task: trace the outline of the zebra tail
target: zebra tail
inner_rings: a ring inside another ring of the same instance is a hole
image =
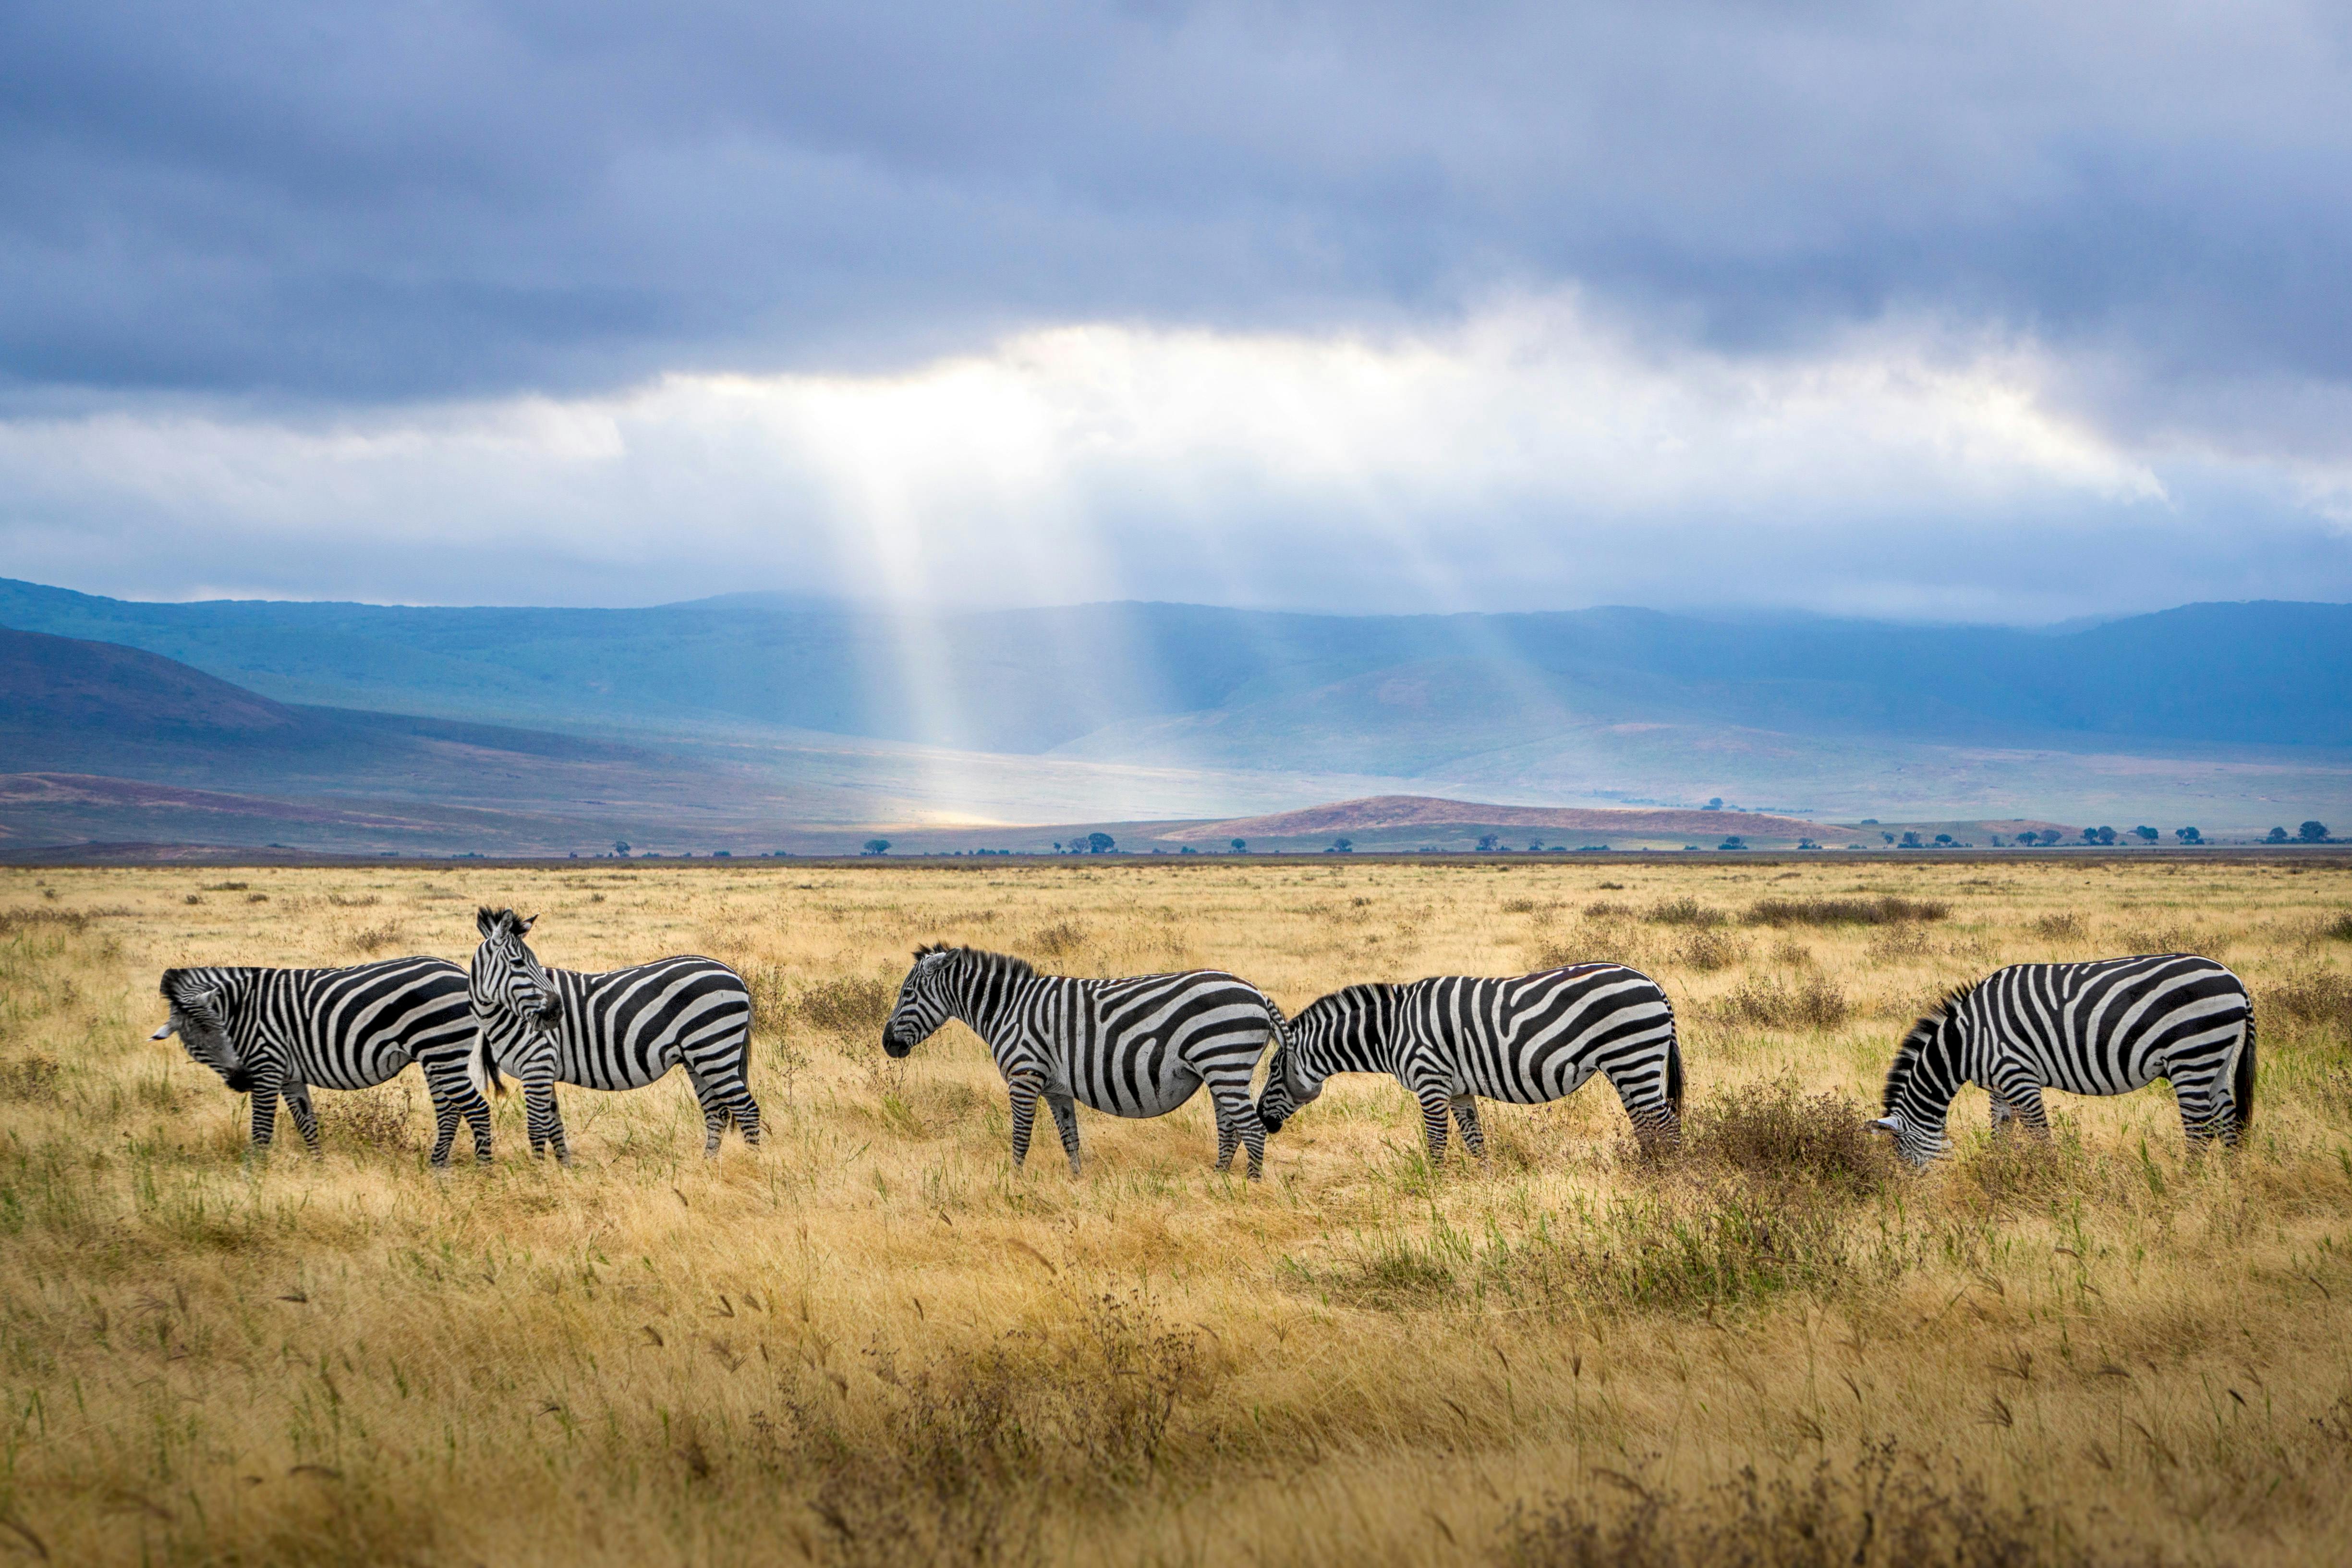
[[[2232,1085],[2232,1131],[2241,1136],[2251,1125],[2254,1115],[2256,1068],[2256,1036],[2254,1016],[2250,1005],[2246,1020],[2242,1045],[2235,1065]]]
[[[1667,1055],[1665,1093],[1668,1103],[1677,1120],[1682,1118],[1685,1094],[1685,1074],[1677,1033],[1669,1037]]]
[[[478,1030],[477,1043],[467,1060],[467,1075],[478,1094],[486,1096],[494,1093],[502,1099],[508,1092],[500,1075],[494,1057],[488,1047],[487,1031]]]

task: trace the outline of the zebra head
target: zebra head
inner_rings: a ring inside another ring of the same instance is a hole
[[[903,1058],[938,1029],[954,1011],[958,1000],[949,974],[957,951],[941,944],[929,944],[916,949],[913,963],[882,1030],[882,1044],[887,1057]]]
[[[1368,1032],[1366,1018],[1376,997],[1370,987],[1355,986],[1318,999],[1288,1022],[1282,1042],[1270,1059],[1266,1082],[1261,1092],[1256,1110],[1268,1134],[1276,1131],[1297,1110],[1319,1097],[1334,1060],[1334,1047],[1344,1038],[1351,1040]]]
[[[478,929],[482,939],[473,958],[470,975],[471,996],[478,1011],[485,1017],[503,1019],[533,1037],[546,1037],[553,1026],[560,1005],[554,983],[523,940],[537,918],[522,918],[510,909],[494,911],[485,907],[478,910]]]
[[[1963,993],[1957,992],[1915,1023],[1891,1064],[1884,1090],[1881,1119],[1870,1123],[1871,1131],[1889,1136],[1899,1157],[1915,1168],[1925,1168],[1947,1149],[1945,1125],[1950,1101],[1958,1086],[1958,1064],[1961,1061],[1966,1023],[1958,1003]]]
[[[160,990],[169,1007],[168,1021],[150,1037],[160,1042],[177,1032],[191,1058],[217,1073],[234,1092],[249,1092],[253,1086],[252,1073],[245,1062],[229,1026],[229,996],[219,973],[171,968],[163,973]]]
[[[1255,1108],[1266,1133],[1272,1135],[1303,1105],[1320,1096],[1322,1082],[1305,1083],[1299,1071],[1299,1053],[1295,1044],[1287,1037],[1269,1059],[1267,1079]]]

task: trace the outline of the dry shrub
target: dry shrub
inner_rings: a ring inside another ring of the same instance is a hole
[[[1749,977],[1716,1005],[1719,1016],[1727,1022],[1770,1028],[1833,1028],[1846,1022],[1852,1007],[1843,992],[1825,975],[1811,974],[1799,984],[1787,984],[1778,977]]]
[[[1685,1125],[1686,1145],[1691,1160],[1763,1185],[1784,1185],[1795,1177],[1815,1186],[1857,1196],[1879,1192],[1895,1175],[1895,1159],[1885,1140],[1869,1130],[1872,1113],[1847,1095],[1827,1092],[1807,1095],[1792,1077],[1719,1090],[1694,1110]]]
[[[1866,1446],[1849,1471],[1841,1475],[1824,1458],[1804,1481],[1785,1478],[1766,1482],[1749,1467],[1696,1503],[1612,1473],[1632,1500],[1617,1510],[1600,1506],[1590,1493],[1550,1500],[1538,1510],[1517,1505],[1506,1523],[1500,1558],[1514,1568],[1903,1568],[1926,1563],[1961,1568],[2080,1568],[2121,1559],[2096,1552],[2032,1500],[2007,1507],[1992,1501],[1982,1480],[1963,1473],[1948,1480],[1918,1457],[1902,1457],[1892,1438]]]
[[[35,908],[0,910],[0,939],[38,930],[59,931],[78,934],[86,930],[89,918],[81,911]]]
[[[1949,905],[1942,900],[1911,900],[1894,895],[1881,895],[1874,898],[1762,899],[1751,907],[1745,918],[1748,923],[1781,928],[1789,926],[1881,925],[1940,921],[1949,917]]]
[[[1635,918],[1637,911],[1629,904],[1607,900],[1598,900],[1587,904],[1581,911],[1585,919],[1599,922],[1610,922],[1630,921]]]
[[[348,897],[335,892],[326,894],[326,901],[331,907],[353,909],[374,907],[380,902],[378,896],[372,893]]]
[[[2352,942],[2352,910],[2336,913],[2331,921],[2324,917],[2317,928],[2317,934],[2323,940]]]
[[[1041,928],[1031,935],[1026,945],[1033,951],[1051,959],[1065,958],[1079,952],[1086,946],[1089,933],[1086,928],[1074,921],[1064,920]]]
[[[1746,956],[1747,944],[1721,931],[1709,926],[1701,926],[1690,930],[1674,950],[1674,958],[1686,968],[1705,973],[1718,971],[1738,963]]]
[[[323,1142],[359,1144],[384,1151],[407,1151],[416,1146],[412,1121],[412,1092],[404,1086],[396,1091],[387,1084],[370,1089],[342,1092],[319,1100],[319,1115]]]
[[[2296,971],[2264,988],[2263,1000],[2280,1008],[2297,1022],[2352,1033],[2352,976],[2332,968],[2313,966]]]
[[[351,932],[345,940],[348,946],[358,953],[370,956],[398,944],[402,939],[402,929],[396,921],[387,921],[380,925],[360,928]]]
[[[822,1032],[843,1035],[878,1031],[887,1020],[897,994],[898,985],[886,980],[844,976],[814,984],[803,989],[793,1005],[793,1011],[807,1026]]]
[[[2079,941],[2087,934],[2087,928],[2082,918],[2072,910],[2062,910],[2042,915],[2032,922],[2031,929],[2039,936],[2051,941]]]
[[[800,1462],[818,1471],[813,1510],[823,1527],[822,1554],[846,1563],[1027,1561],[1034,1555],[1040,1524],[1056,1504],[1111,1502],[1153,1479],[1181,1413],[1208,1402],[1219,1373],[1195,1331],[1170,1327],[1142,1293],[1100,1296],[1079,1305],[1073,1331],[1057,1335],[1013,1331],[982,1352],[940,1352],[913,1370],[901,1370],[895,1353],[877,1345],[867,1352],[870,1368],[886,1391],[880,1432],[847,1427],[833,1399],[793,1407]]]
[[[1684,895],[1654,904],[1643,918],[1652,923],[1683,927],[1706,928],[1729,924],[1729,917],[1722,911],[1702,905],[1693,896]]]
[[[21,1060],[0,1063],[0,1099],[28,1102],[49,1099],[61,1068],[57,1062],[45,1057],[35,1056]]]
[[[1908,961],[1928,956],[1931,949],[1925,926],[1916,923],[1904,923],[1883,928],[1874,932],[1868,946],[1868,956],[1873,962],[1881,963]]]
[[[2207,932],[2189,926],[2170,925],[2119,931],[2115,941],[2119,952],[2148,954],[2187,952],[2213,956],[2226,951],[2231,944],[2228,937],[2217,932]]]

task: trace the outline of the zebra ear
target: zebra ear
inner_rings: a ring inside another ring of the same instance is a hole
[[[1871,1121],[1867,1126],[1870,1131],[1893,1135],[1900,1131],[1900,1124],[1894,1117],[1890,1116]]]
[[[535,915],[527,919],[518,916],[512,916],[514,933],[519,936],[528,933],[534,925],[539,917]]]
[[[499,923],[499,916],[487,906],[479,906],[478,910],[477,922],[478,934],[486,940],[493,935]]]

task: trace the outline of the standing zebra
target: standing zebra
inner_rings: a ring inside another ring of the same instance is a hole
[[[2039,1138],[2048,1136],[2042,1092],[2046,1087],[2085,1095],[2113,1095],[2137,1089],[2161,1077],[2170,1079],[2189,1140],[2200,1143],[2216,1137],[2232,1147],[2252,1119],[2256,1059],[2255,1026],[2243,982],[2223,965],[2199,955],[2168,954],[2074,963],[2011,965],[1953,992],[1913,1026],[1890,1066],[1877,1130],[1891,1134],[1901,1156],[1922,1167],[1943,1151],[1948,1105],[1961,1083],[1977,1083],[1990,1090],[1994,1130],[2015,1119]]]
[[[565,1164],[571,1159],[552,1088],[558,1082],[611,1091],[644,1087],[684,1065],[705,1119],[707,1156],[715,1154],[730,1117],[751,1146],[759,1143],[761,1117],[746,1081],[752,1015],[751,995],[740,975],[717,960],[681,955],[599,974],[544,968],[522,939],[536,921],[482,907],[478,912],[478,944],[470,974],[472,1005],[482,1028],[475,1058],[477,1077],[503,1094],[500,1069],[520,1079],[525,1094],[528,1132],[534,1157],[546,1148]]]
[[[170,1009],[168,1021],[151,1037],[160,1041],[177,1032],[193,1058],[219,1074],[231,1090],[252,1095],[252,1144],[260,1149],[272,1142],[278,1100],[283,1097],[307,1145],[316,1154],[320,1139],[310,1092],[311,1086],[346,1089],[372,1087],[394,1078],[413,1060],[421,1064],[437,1122],[431,1163],[446,1167],[460,1118],[471,1123],[478,1163],[491,1159],[491,1138],[488,1102],[468,1078],[467,1058],[477,1037],[464,971],[445,960],[416,956],[341,969],[176,968],[164,971],[159,988]]]
[[[1608,1075],[1643,1142],[1678,1143],[1684,1073],[1671,1005],[1657,984],[1634,970],[1612,963],[1591,963],[1510,978],[1433,977],[1409,984],[1354,984],[1316,1001],[1292,1020],[1290,1040],[1275,1057],[1257,1110],[1268,1133],[1276,1132],[1299,1107],[1320,1096],[1326,1078],[1339,1071],[1391,1073],[1420,1101],[1431,1163],[1444,1157],[1449,1105],[1469,1152],[1484,1158],[1484,1141],[1475,1105],[1477,1096],[1525,1104],[1554,1100],[1573,1092],[1596,1071]]]
[[[1265,1134],[1247,1092],[1261,1052],[1282,1038],[1283,1019],[1276,1006],[1252,984],[1228,973],[1208,970],[1109,980],[1045,976],[1019,958],[964,947],[920,946],[883,1031],[883,1047],[892,1058],[903,1058],[951,1017],[961,1020],[986,1042],[1009,1089],[1013,1164],[1024,1163],[1039,1097],[1051,1108],[1074,1176],[1081,1167],[1076,1101],[1129,1119],[1160,1116],[1186,1103],[1205,1082],[1212,1098],[1218,1131],[1217,1169],[1228,1168],[1237,1143],[1247,1148],[1249,1177],[1261,1175]]]

